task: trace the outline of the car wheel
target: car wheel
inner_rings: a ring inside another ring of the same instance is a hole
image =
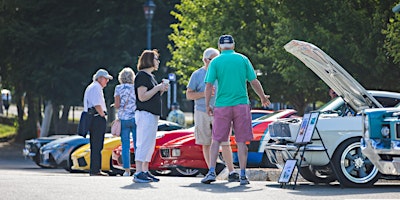
[[[181,176],[195,176],[199,174],[199,169],[195,169],[182,167],[177,167],[173,170],[176,172],[176,175]]]
[[[304,167],[301,167],[299,172],[303,178],[310,182],[312,182],[316,184],[323,183],[330,183],[336,180],[335,174],[334,174],[330,168],[325,168],[325,170],[321,169],[314,168],[313,166],[308,166]]]
[[[160,176],[171,175],[173,173],[172,170],[150,170],[150,172],[154,175]]]
[[[360,146],[360,138],[352,138],[347,140],[340,145],[335,152],[332,158],[332,162],[339,177],[338,178],[342,186],[349,187],[369,187],[373,185],[379,178],[380,174],[378,170],[365,155],[362,154]]]
[[[267,153],[264,153],[262,159],[261,164],[260,162],[260,167],[265,168],[277,168],[277,166],[276,165],[271,163],[266,154]]]

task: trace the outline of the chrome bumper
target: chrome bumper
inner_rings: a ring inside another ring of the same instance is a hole
[[[371,139],[364,139],[364,142],[362,142],[361,147],[362,153],[369,158],[369,159],[378,169],[380,173],[387,175],[400,175],[400,143],[396,141],[391,142],[390,146],[385,145],[381,145],[381,144],[382,143],[377,140]],[[393,160],[382,160],[380,155],[385,155],[392,156]]]

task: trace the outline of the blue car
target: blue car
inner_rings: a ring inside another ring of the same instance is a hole
[[[361,140],[361,149],[363,154],[369,158],[370,162],[376,167],[383,178],[400,179],[400,107],[398,106],[395,108],[387,108],[365,109],[363,112],[363,137]]]
[[[51,168],[63,168],[70,172],[72,164],[70,156],[74,150],[88,143],[89,143],[89,137],[85,138],[81,136],[77,135],[73,135],[55,140],[47,144],[40,148],[40,160],[39,165],[44,167]],[[106,137],[113,137],[109,133]]]
[[[70,135],[53,135],[46,137],[42,137],[26,140],[25,141],[25,145],[22,151],[25,158],[29,158],[34,161],[37,165],[41,167],[46,167],[40,165],[40,155],[39,151],[41,147],[54,140],[69,136]]]

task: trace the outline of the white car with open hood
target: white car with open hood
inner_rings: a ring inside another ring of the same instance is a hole
[[[380,91],[368,91],[362,86],[336,62],[315,45],[301,41],[293,40],[285,45],[285,49],[299,59],[316,74],[331,88],[336,92],[339,97],[329,102],[318,110],[320,114],[317,122],[316,129],[319,133],[339,177],[341,185],[348,187],[364,187],[373,185],[378,179],[380,174],[375,166],[361,152],[360,145],[360,141],[362,137],[362,120],[360,113],[363,109],[370,108],[395,107],[400,101],[400,93]],[[275,163],[280,168],[284,167],[284,162],[288,159],[293,159],[297,148],[295,142],[301,121],[290,119],[288,120],[280,120],[269,125],[269,130],[272,138],[277,143],[269,143],[265,150],[271,163]],[[337,179],[320,140],[315,130],[311,143],[301,148],[295,159],[299,159],[304,147],[304,157],[300,171],[301,176],[309,181],[316,183],[328,183],[337,180]]]

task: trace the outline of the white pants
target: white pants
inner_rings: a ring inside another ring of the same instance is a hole
[[[158,122],[159,116],[158,116],[146,111],[135,111],[135,115],[137,135],[136,137],[137,141],[137,149],[135,149],[135,161],[147,162],[151,162],[152,155],[155,149],[156,139],[156,135],[158,126]]]

